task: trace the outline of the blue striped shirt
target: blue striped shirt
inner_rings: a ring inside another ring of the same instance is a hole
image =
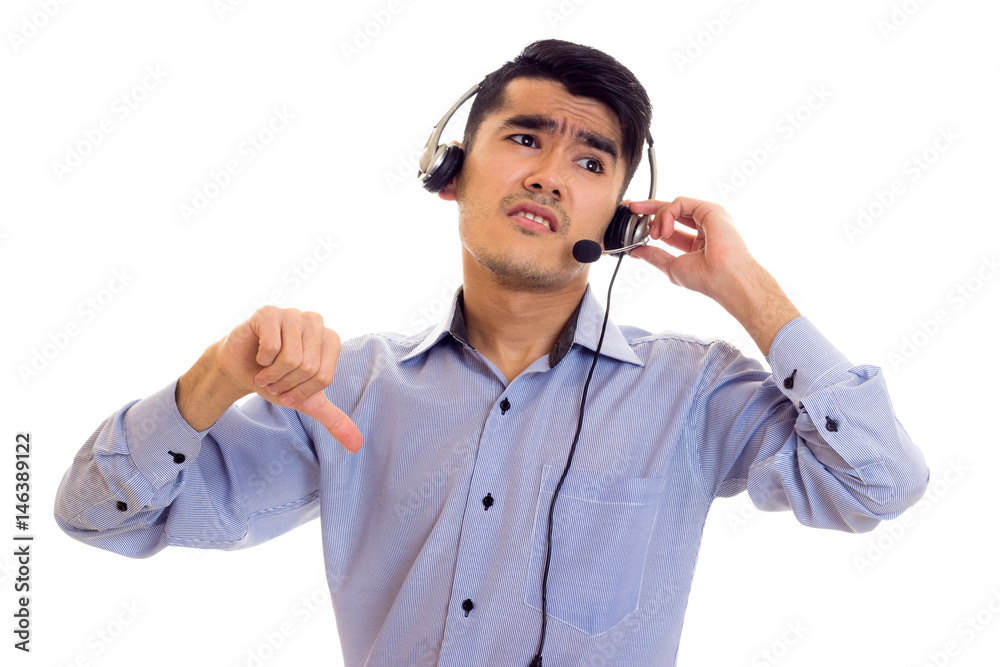
[[[443,322],[418,335],[372,334],[345,342],[327,397],[349,415],[365,436],[362,451],[350,455],[313,419],[254,396],[239,407],[231,407],[211,428],[197,433],[179,416],[174,397],[176,382],[108,417],[78,452],[59,487],[54,514],[60,527],[76,540],[132,557],[148,557],[169,545],[232,550],[253,546],[319,517],[326,569],[346,665],[528,665],[537,648],[548,510],[575,432],[581,392],[598,340],[604,312],[589,288],[551,354],[536,360],[509,384],[497,368],[467,343],[459,289]],[[802,316],[782,327],[767,354],[772,373],[725,342],[609,324],[589,391],[582,433],[555,508],[548,590],[545,665],[673,665],[704,524],[712,500],[747,490],[755,506],[764,511],[790,510],[804,525],[860,533],[899,515],[921,497],[930,476],[924,459],[894,415],[880,368],[853,365]]]

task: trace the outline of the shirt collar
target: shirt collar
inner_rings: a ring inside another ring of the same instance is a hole
[[[549,367],[554,368],[565,356],[575,343],[594,351],[597,347],[605,311],[597,302],[589,283],[584,295],[556,342],[549,356]],[[464,316],[464,303],[463,286],[456,290],[447,314],[436,326],[432,328],[414,349],[401,360],[405,361],[421,355],[448,335],[470,348]],[[613,322],[609,320],[601,350],[601,355],[621,361],[643,366],[642,362],[631,348],[621,331]]]

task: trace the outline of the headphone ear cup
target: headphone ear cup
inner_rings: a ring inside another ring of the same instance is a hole
[[[604,247],[606,251],[616,250],[630,244],[624,237],[626,233],[633,214],[627,206],[618,206],[606,230],[604,241]]]
[[[452,144],[447,147],[443,156],[441,164],[434,171],[423,185],[426,190],[433,193],[437,193],[444,189],[459,172],[464,161],[464,150],[458,146]]]

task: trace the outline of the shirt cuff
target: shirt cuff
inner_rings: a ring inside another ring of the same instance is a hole
[[[208,431],[195,431],[180,414],[176,404],[175,394],[177,379],[162,389],[129,407],[124,414],[124,431],[126,448],[138,471],[157,489],[174,480],[180,472],[193,463],[200,451],[201,440]]]
[[[799,316],[784,325],[774,338],[766,359],[770,364],[775,385],[801,411],[803,407],[802,400],[814,392],[848,379],[852,376],[849,371],[853,366],[847,358],[825,338],[805,316]]]

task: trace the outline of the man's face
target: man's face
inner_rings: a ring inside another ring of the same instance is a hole
[[[466,252],[476,261],[472,267],[487,270],[504,286],[533,291],[544,291],[586,283],[587,269],[572,257],[572,246],[582,238],[602,242],[604,231],[618,204],[617,197],[624,179],[625,167],[621,154],[621,132],[614,111],[595,99],[571,96],[559,82],[518,77],[507,84],[505,107],[483,118],[471,152],[467,152],[461,172],[439,196],[458,201],[461,239]],[[548,226],[516,214],[527,209],[550,220]]]

